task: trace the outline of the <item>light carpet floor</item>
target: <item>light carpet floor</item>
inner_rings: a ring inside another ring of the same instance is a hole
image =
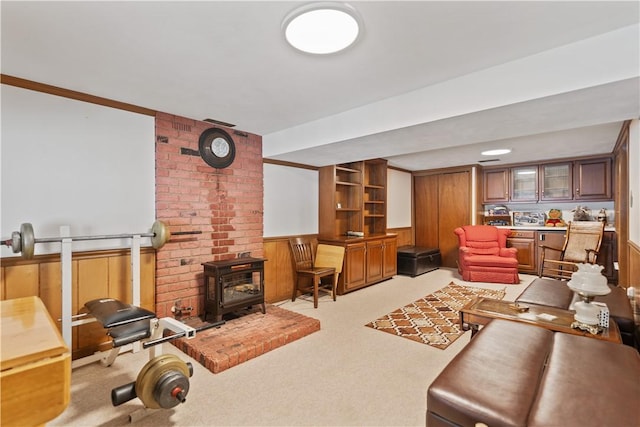
[[[155,411],[133,425],[149,426],[425,426],[426,389],[444,367],[470,340],[470,331],[444,350],[379,332],[363,325],[371,320],[444,287],[451,282],[490,289],[503,289],[506,285],[463,282],[455,270],[442,268],[414,278],[399,275],[385,282],[339,297],[334,303],[329,296],[322,298],[316,310],[310,298],[298,298],[295,302],[285,301],[279,306],[321,320],[320,331],[218,374],[213,374],[169,344],[164,344],[163,349],[193,363],[194,371],[186,403],[171,409]],[[111,406],[110,395],[112,388],[135,380],[138,372],[149,359],[145,351],[120,355],[114,365],[108,368],[97,363],[75,369],[72,374],[72,400],[66,411],[47,425],[54,426],[113,426],[128,425],[130,413],[142,407],[138,398],[117,407]],[[506,286],[505,300],[512,300],[536,277],[520,274],[521,284]]]

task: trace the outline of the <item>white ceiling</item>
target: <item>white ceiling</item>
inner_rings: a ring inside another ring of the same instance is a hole
[[[640,1],[508,2],[352,1],[365,23],[364,34],[354,47],[333,56],[302,55],[284,42],[280,27],[285,15],[304,2],[240,1],[212,2],[15,2],[1,1],[1,71],[6,74],[195,119],[212,118],[237,125],[237,129],[263,135],[263,157],[318,166],[375,157],[386,157],[393,166],[415,170],[477,163],[482,149],[506,146],[514,151],[488,165],[611,152],[623,120],[640,117]]]

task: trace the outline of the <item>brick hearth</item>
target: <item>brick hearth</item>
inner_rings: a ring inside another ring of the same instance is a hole
[[[320,330],[320,321],[273,305],[266,305],[266,314],[264,315],[258,310],[239,312],[242,316],[229,320],[220,327],[205,330],[197,333],[195,338],[189,340],[185,339],[180,339],[172,341],[175,346],[196,360],[213,373],[218,373],[272,350]],[[195,328],[204,324],[199,318],[181,320]]]

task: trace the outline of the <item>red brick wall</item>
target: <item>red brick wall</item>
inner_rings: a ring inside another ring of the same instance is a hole
[[[159,317],[171,316],[171,308],[176,300],[181,300],[182,306],[193,306],[192,315],[202,315],[204,305],[203,262],[235,258],[241,253],[248,252],[254,257],[263,257],[263,185],[262,140],[260,136],[200,121],[193,120],[158,112],[156,119],[156,217],[168,225],[171,232],[201,230],[202,234],[179,236],[173,236],[170,242],[157,252],[156,281],[156,312]],[[233,139],[236,146],[236,156],[232,165],[224,169],[215,169],[206,164],[198,154],[199,136],[203,131],[213,127],[223,128]]]

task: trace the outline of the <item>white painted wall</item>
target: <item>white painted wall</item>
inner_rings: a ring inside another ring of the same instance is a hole
[[[318,214],[319,189],[318,172],[313,170],[270,164],[264,164],[264,237],[271,237],[307,234],[318,234],[319,221]]]
[[[36,238],[60,236],[60,226],[67,225],[71,226],[71,235],[93,235],[149,232],[155,217],[155,118],[1,84],[1,117],[2,123],[0,149],[1,164],[0,181],[0,222],[2,239],[11,237],[11,231],[19,231],[21,223],[29,222],[33,225]],[[129,239],[73,243],[73,250],[88,250],[129,246]],[[36,244],[35,253],[59,252],[60,244]],[[1,252],[2,257],[14,255],[10,249],[3,246]],[[142,244],[149,245],[149,239],[143,239]]]
[[[319,220],[318,216],[319,202],[319,191],[318,172],[313,170],[270,164],[266,163],[264,167],[264,237],[273,237],[319,233]],[[387,176],[388,191],[387,198],[387,228],[411,227],[412,194],[411,189],[411,173],[388,169]]]
[[[629,130],[629,212],[629,239],[637,245],[640,245],[640,121],[636,119],[631,122]]]
[[[411,173],[400,171],[393,169],[387,169],[387,228],[411,227],[412,207],[412,177]]]

